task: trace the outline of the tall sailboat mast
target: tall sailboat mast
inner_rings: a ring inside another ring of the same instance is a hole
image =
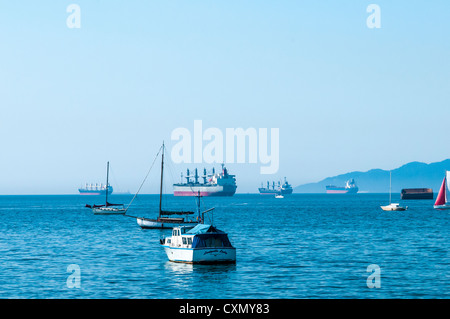
[[[390,205],[392,202],[391,198],[392,186],[391,182],[392,178],[391,179],[392,171],[390,171],[390,186],[389,201]]]
[[[109,186],[108,188],[109,184],[109,160],[107,163],[107,172],[106,187],[106,200],[105,207],[109,206],[108,205],[108,194]]]
[[[161,176],[160,189],[160,193],[159,210],[159,217],[161,216],[162,208],[162,198],[163,180],[163,176],[164,158],[164,141],[163,143],[162,148],[162,152],[161,169]]]

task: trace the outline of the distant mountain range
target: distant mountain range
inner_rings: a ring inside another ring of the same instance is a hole
[[[432,188],[434,193],[438,192],[442,182],[446,170],[450,170],[450,158],[441,162],[432,163],[428,164],[419,162],[412,162],[404,165],[396,169],[392,170],[392,193],[399,193],[404,188]],[[294,192],[299,193],[325,193],[325,187],[328,185],[345,186],[346,181],[352,178],[355,180],[360,192],[381,193],[389,193],[389,170],[373,169],[366,172],[360,172],[356,171],[328,178],[316,183],[311,183],[298,186],[294,188]]]

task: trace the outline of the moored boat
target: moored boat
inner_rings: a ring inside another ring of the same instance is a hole
[[[174,227],[171,236],[160,240],[160,244],[164,249],[168,257],[169,261],[175,262],[192,263],[236,263],[236,248],[232,246],[227,233],[218,229],[212,225],[206,224],[199,224],[193,228],[179,227]]]
[[[89,208],[97,215],[123,215],[127,212],[123,204],[117,204],[109,203],[108,201],[108,197],[109,193],[110,192],[106,191],[104,192],[105,196],[105,204],[103,205],[92,205],[86,204],[85,207]],[[106,184],[105,189],[111,189],[112,192],[112,188],[109,184],[109,162],[107,162],[107,173]]]
[[[403,211],[407,210],[408,207],[407,206],[405,207],[400,206],[400,204],[398,203],[392,203],[390,204],[385,206],[381,206],[382,210],[387,211]]]
[[[446,175],[444,177],[438,196],[434,205],[434,208],[439,210],[450,209],[449,195],[450,189],[450,171],[446,171]]]
[[[187,215],[194,214],[194,212],[178,212],[166,214],[162,211],[157,218],[153,219],[141,217],[136,218],[138,224],[141,228],[146,229],[170,229],[177,226],[181,226],[188,227],[192,228],[199,224],[197,219],[190,220],[186,218],[182,217],[170,217],[170,215]]]
[[[159,212],[157,218],[152,219],[143,217],[135,217],[138,225],[144,229],[169,229],[178,226],[183,226],[191,228],[199,224],[200,220],[200,194],[198,191],[198,204],[199,216],[195,219],[191,219],[187,218],[188,215],[192,215],[195,213],[192,211],[172,211],[162,210],[162,196],[163,183],[164,161],[164,153],[165,149],[164,142],[159,152],[162,152],[161,159],[161,174],[160,187],[159,208]]]
[[[389,200],[390,204],[385,206],[380,206],[383,211],[404,211],[408,209],[408,207],[406,206],[404,207],[399,205],[401,204],[397,203],[392,203],[392,185],[391,180],[392,182],[392,175],[390,170],[390,185],[389,196]]]

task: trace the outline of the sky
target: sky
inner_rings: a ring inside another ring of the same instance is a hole
[[[177,142],[171,140],[171,133],[178,128],[185,128],[194,133],[194,120],[201,120],[204,128],[217,128],[225,134],[226,128],[279,128],[279,170],[273,175],[260,174],[261,163],[226,163],[230,173],[236,175],[239,193],[256,192],[262,181],[286,178],[294,186],[353,171],[366,171],[374,168],[393,169],[412,161],[431,163],[450,158],[447,140],[450,109],[450,1],[440,1],[265,1],[172,0],[168,1],[61,1],[1,1],[0,6],[0,142],[0,194],[77,194],[77,188],[87,182],[105,182],[106,161],[111,163],[111,184],[119,191],[136,192],[164,140],[167,147],[168,176],[176,183],[186,168],[212,168],[212,163],[171,163],[170,151]],[[381,28],[369,28],[367,7],[373,3],[379,5]],[[77,4],[80,9],[80,28],[69,28],[67,6]],[[157,193],[159,169],[154,168],[143,188],[143,193]]]

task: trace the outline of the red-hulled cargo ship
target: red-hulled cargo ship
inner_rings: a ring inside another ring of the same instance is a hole
[[[345,187],[339,187],[332,185],[326,186],[326,193],[329,194],[353,194],[357,193],[359,189],[356,185],[356,181],[355,183],[354,179],[349,179],[351,180],[347,181]]]

